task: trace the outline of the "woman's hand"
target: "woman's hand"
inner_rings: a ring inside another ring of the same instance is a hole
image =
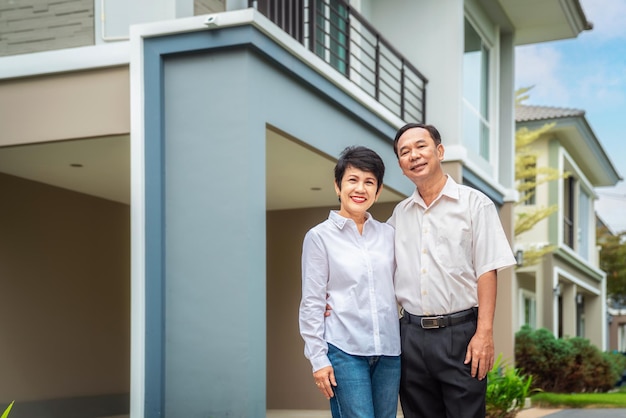
[[[327,399],[329,399],[334,396],[333,387],[337,386],[336,379],[335,381],[334,371],[332,366],[327,366],[313,373],[314,380],[317,387]]]

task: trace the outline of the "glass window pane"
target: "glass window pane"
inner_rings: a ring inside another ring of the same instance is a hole
[[[489,111],[489,65],[490,57],[489,50],[474,27],[465,19],[465,48],[463,62],[463,82],[464,112],[464,138],[469,149],[473,149],[488,162],[490,157],[490,134]]]
[[[589,241],[590,237],[589,230],[590,224],[589,224],[591,200],[588,194],[581,190],[580,189],[579,198],[579,211],[578,213],[579,217],[578,221],[579,241],[578,251],[579,255],[585,259],[589,260]]]

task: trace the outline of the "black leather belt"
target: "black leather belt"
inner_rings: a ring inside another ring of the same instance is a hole
[[[450,314],[434,316],[424,316],[414,315],[404,311],[403,316],[409,323],[418,325],[425,329],[434,329],[452,326],[476,319],[478,308],[474,307],[466,310]]]

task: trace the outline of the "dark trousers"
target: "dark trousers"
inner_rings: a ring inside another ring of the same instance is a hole
[[[463,365],[467,347],[476,330],[476,319],[448,327],[433,329],[424,329],[418,324],[402,318],[400,322],[402,352],[401,363],[400,401],[405,418],[485,418],[485,399],[487,379],[479,380],[470,375],[471,364]]]

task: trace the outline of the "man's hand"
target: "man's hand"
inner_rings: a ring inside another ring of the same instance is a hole
[[[334,396],[334,393],[332,387],[336,387],[337,385],[335,378],[333,366],[327,366],[313,373],[314,380],[317,387],[322,393],[326,398],[327,400]]]
[[[481,380],[484,379],[493,366],[494,362],[494,349],[493,336],[489,333],[481,333],[477,332],[472,338],[468,346],[465,359],[464,364],[469,364],[471,361],[471,375]]]
[[[477,329],[468,346],[464,363],[468,365],[471,361],[471,375],[481,380],[484,379],[493,366],[494,359],[493,325],[497,288],[497,274],[495,270],[491,270],[481,275],[478,279],[477,288],[479,310],[478,308]]]

